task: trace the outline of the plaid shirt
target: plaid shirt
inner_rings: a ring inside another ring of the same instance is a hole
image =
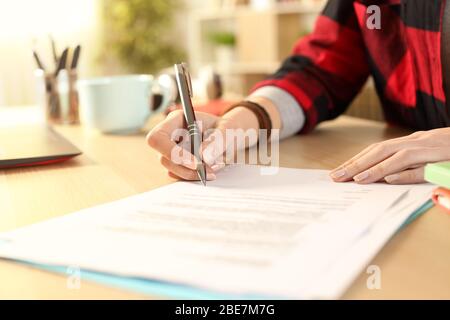
[[[421,130],[450,126],[450,108],[444,93],[441,56],[441,34],[445,0],[357,0],[329,0],[324,10],[317,20],[314,31],[296,44],[290,57],[285,60],[281,68],[268,79],[256,85],[256,91],[268,86],[283,90],[289,94],[303,110],[305,122],[300,131],[305,132],[312,130],[319,122],[335,118],[343,113],[365,83],[369,75],[373,77],[381,100],[386,120],[390,123],[401,125]],[[381,13],[381,29],[368,29],[367,20],[372,14],[367,14],[367,7],[374,4],[378,5]]]

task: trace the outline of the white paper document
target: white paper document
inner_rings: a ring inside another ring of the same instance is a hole
[[[0,235],[0,257],[56,266],[67,266],[119,275],[165,281],[234,294],[254,294],[271,298],[338,298],[342,293],[415,209],[425,202],[433,188],[429,185],[415,186],[392,186],[384,184],[360,185],[352,183],[333,183],[325,170],[304,170],[280,168],[276,174],[266,176],[259,166],[237,165],[228,167],[205,187],[199,183],[179,182],[145,193],[118,201],[84,210]]]

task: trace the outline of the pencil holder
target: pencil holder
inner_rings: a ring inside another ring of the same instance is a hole
[[[37,81],[38,97],[38,103],[44,116],[48,124],[75,124],[79,123],[79,115],[78,111],[79,107],[78,93],[76,84],[77,80],[77,73],[73,70],[61,70],[57,76],[52,73],[45,73],[41,70],[35,70],[35,76]]]

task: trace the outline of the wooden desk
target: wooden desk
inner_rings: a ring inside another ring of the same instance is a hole
[[[144,192],[171,182],[164,170],[159,164],[156,153],[146,146],[145,133],[129,136],[107,136],[75,127],[58,127],[57,130],[84,151],[83,155],[66,163],[54,166],[0,171],[0,231],[5,231],[98,204],[122,198],[140,192]],[[367,274],[363,272],[344,296],[345,299],[438,298],[450,299],[450,216],[437,209],[432,209],[394,237],[373,261],[382,271],[382,290],[367,290],[366,285]],[[408,133],[399,129],[389,129],[379,123],[347,117],[342,117],[338,120],[321,125],[314,133],[307,136],[297,136],[284,141],[280,146],[280,164],[286,167],[331,169],[359,151],[368,144]],[[149,298],[142,295],[83,281],[80,289],[72,290],[67,288],[67,277],[46,272],[10,262],[0,261],[0,298],[70,298]]]

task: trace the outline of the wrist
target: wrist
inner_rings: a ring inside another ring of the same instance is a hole
[[[231,123],[233,123],[235,128],[245,129],[243,130],[252,129],[259,130],[259,122],[257,117],[252,111],[245,107],[237,106],[223,115],[222,118],[228,120],[232,120]]]
[[[281,129],[282,124],[281,117],[277,108],[272,101],[266,98],[258,96],[253,96],[255,97],[250,97],[246,100],[253,102],[265,109],[271,120],[272,125],[272,129]]]

